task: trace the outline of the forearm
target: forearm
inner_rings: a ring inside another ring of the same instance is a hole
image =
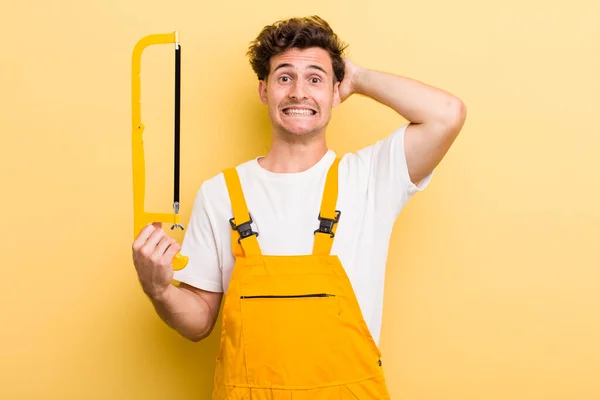
[[[173,285],[169,285],[167,290],[158,298],[149,297],[159,317],[169,326],[178,332],[183,336],[194,341],[199,341],[209,335],[212,328],[212,320],[210,307],[203,299],[186,290]]]
[[[390,107],[412,123],[434,123],[451,121],[455,117],[457,107],[460,103],[459,99],[449,93],[410,78],[379,71],[360,68],[355,75],[354,82],[354,93],[362,94]]]

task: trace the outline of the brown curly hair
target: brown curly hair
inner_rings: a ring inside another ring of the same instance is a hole
[[[320,47],[327,51],[330,55],[335,78],[334,82],[344,80],[344,69],[343,54],[347,45],[341,42],[328,23],[317,15],[308,17],[299,17],[278,21],[271,25],[265,26],[255,40],[251,42],[247,55],[250,59],[250,63],[259,80],[266,80],[270,72],[270,61],[271,57],[278,55],[292,48],[304,49],[312,47]]]

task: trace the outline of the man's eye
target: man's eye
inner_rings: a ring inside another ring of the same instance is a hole
[[[285,82],[287,82],[289,79],[289,77],[282,77],[279,79]]]
[[[320,78],[311,78],[312,83],[318,83],[320,82]]]

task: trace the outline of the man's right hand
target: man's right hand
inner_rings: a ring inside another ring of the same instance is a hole
[[[175,240],[168,236],[162,228],[162,223],[155,223],[145,226],[132,244],[133,260],[143,291],[152,299],[158,299],[163,295],[171,283],[174,273],[172,266],[172,261],[176,253],[180,250],[180,246]]]

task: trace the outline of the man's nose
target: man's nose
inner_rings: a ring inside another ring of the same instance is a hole
[[[307,98],[307,90],[305,86],[305,83],[301,80],[296,80],[293,84],[291,88],[289,93],[289,97],[298,100]]]

